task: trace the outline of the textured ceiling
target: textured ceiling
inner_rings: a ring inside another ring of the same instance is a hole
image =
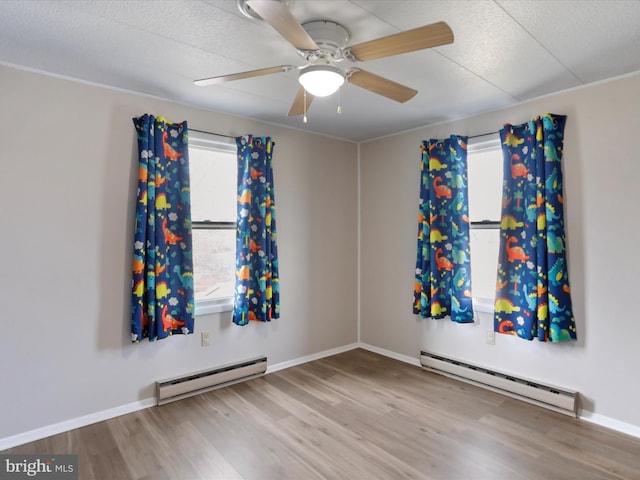
[[[209,109],[280,124],[354,141],[361,141],[422,126],[501,108],[535,97],[640,70],[640,0],[416,0],[294,0],[291,12],[299,22],[324,19],[342,23],[351,33],[350,45],[440,21],[448,22],[455,35],[454,44],[358,64],[362,68],[420,91],[416,96],[403,105],[347,83],[338,94],[313,100],[307,125],[298,117],[286,117],[298,87],[296,70],[200,88],[192,84],[194,79],[287,64],[305,65],[295,49],[266,23],[243,16],[233,0],[68,0],[48,1],[2,0],[0,12],[0,62],[148,94]],[[340,101],[342,114],[336,113]]]

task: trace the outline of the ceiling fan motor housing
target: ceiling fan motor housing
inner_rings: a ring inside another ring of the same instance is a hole
[[[309,61],[312,61],[322,57],[334,60],[343,60],[342,50],[350,39],[350,35],[347,29],[341,25],[335,22],[327,20],[320,20],[318,21],[313,21],[302,24],[304,29],[319,47],[319,51],[311,52],[302,51],[299,53]]]

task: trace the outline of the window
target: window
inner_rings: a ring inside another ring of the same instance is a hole
[[[189,151],[193,253],[195,308],[196,315],[233,310],[233,292],[235,281],[237,157],[235,141],[218,136],[189,131]]]
[[[499,136],[493,134],[474,139],[468,143],[468,172],[469,216],[471,224],[470,235],[472,286],[474,298],[474,306],[483,311],[493,312],[493,303],[496,289],[497,267],[498,262],[502,188],[502,153]]]

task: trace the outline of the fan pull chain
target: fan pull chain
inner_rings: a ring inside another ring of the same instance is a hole
[[[307,124],[307,111],[306,113],[307,107],[307,93],[306,89],[303,89],[304,93],[303,104],[303,109],[304,113],[303,118],[303,123]]]
[[[341,114],[342,113],[341,100],[341,88],[339,88],[338,91],[338,101],[337,114]]]

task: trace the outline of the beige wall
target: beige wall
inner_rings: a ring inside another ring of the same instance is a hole
[[[640,390],[636,369],[640,361],[640,325],[633,310],[640,268],[640,231],[634,211],[640,203],[640,165],[633,141],[640,128],[640,75],[544,98],[509,109],[360,144],[360,182],[358,186],[358,145],[276,126],[205,111],[160,100],[0,67],[0,224],[3,232],[0,253],[0,327],[0,440],[34,431],[45,432],[50,425],[113,411],[153,399],[153,381],[258,355],[267,355],[271,366],[358,342],[417,359],[420,348],[580,390],[586,415],[640,428],[640,413],[635,409]],[[445,320],[417,319],[411,312],[421,140],[455,133],[472,135],[498,130],[504,122],[521,123],[544,111],[568,115],[564,168],[570,277],[579,338],[576,343],[552,345],[498,335],[495,347],[485,344],[485,332],[493,327],[490,316],[480,315],[475,325],[457,325]],[[131,118],[145,113],[161,114],[174,121],[188,120],[191,128],[233,135],[248,133],[272,136],[276,142],[274,158],[283,317],[269,324],[231,325],[228,313],[197,317],[195,335],[178,336],[155,343],[129,344],[129,293],[133,206],[136,183],[136,144]],[[360,216],[360,305],[357,301],[358,212]],[[200,347],[199,332],[211,331],[212,347]]]
[[[640,163],[636,138],[640,129],[640,75],[546,97],[511,108],[450,123],[417,130],[367,143],[361,145],[361,341],[416,359],[420,348],[577,390],[582,394],[583,414],[597,421],[606,418],[640,428],[640,411],[637,407],[640,390],[638,378],[640,326],[635,300],[638,296],[640,268],[640,230],[637,211],[640,204]],[[546,112],[566,115],[564,171],[565,177],[565,200],[570,279],[579,340],[573,343],[553,344],[526,341],[506,335],[497,335],[495,347],[485,343],[485,332],[492,329],[491,315],[480,315],[477,324],[458,325],[446,320],[418,319],[411,312],[413,274],[415,265],[419,176],[419,146],[422,139],[446,137],[451,133],[473,135],[499,130],[505,122],[519,124]]]
[[[0,290],[0,439],[152,398],[155,380],[261,355],[267,355],[270,366],[356,342],[357,236],[357,145],[249,120],[217,114],[150,98],[0,67],[0,224],[2,228]],[[231,325],[229,313],[197,317],[195,335],[179,336],[152,343],[130,344],[129,324],[130,276],[137,163],[135,132],[131,118],[146,113],[163,115],[173,121],[188,120],[189,127],[233,136],[248,133],[272,136],[276,142],[274,159],[281,283],[281,318],[268,324]],[[200,347],[200,331],[211,331],[211,347]]]

